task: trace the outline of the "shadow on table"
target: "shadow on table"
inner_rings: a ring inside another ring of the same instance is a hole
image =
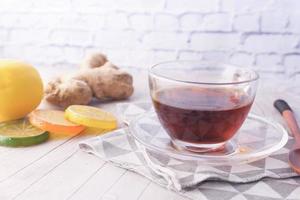
[[[111,131],[107,130],[106,130],[94,128],[88,128],[86,129],[82,132],[78,134],[76,134],[80,137],[85,136],[96,136],[104,134]],[[50,133],[50,138],[48,139],[53,140],[58,140],[65,139],[76,136],[76,135],[74,135],[63,133]]]

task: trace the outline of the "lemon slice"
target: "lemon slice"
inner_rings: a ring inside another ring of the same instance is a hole
[[[31,125],[29,121],[26,119],[21,119],[19,120],[8,121],[6,122],[0,123],[0,145],[5,146],[17,147],[20,146],[29,146],[41,143],[47,140],[49,136],[48,132],[42,130]]]
[[[88,127],[92,127],[101,129],[110,130],[115,129],[117,126],[117,119],[110,113],[95,107],[79,105],[72,105],[67,108],[65,112],[65,117],[70,121],[74,123],[80,124]]]

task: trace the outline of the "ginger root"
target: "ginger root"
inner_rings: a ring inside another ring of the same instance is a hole
[[[91,89],[87,83],[83,81],[74,79],[70,79],[69,81],[63,82],[59,78],[49,82],[45,90],[46,96],[47,101],[48,101],[54,104],[64,107],[71,105],[68,103],[72,102],[74,104],[81,104],[85,105],[89,103],[92,99],[92,94],[93,94]]]
[[[85,58],[80,67],[81,69],[94,68],[100,67],[102,66],[108,61],[106,55],[105,55],[101,53],[93,53],[89,55]]]
[[[46,87],[45,92],[45,99],[49,102],[62,107],[68,107],[66,106],[77,104],[86,105],[90,103],[93,96],[99,100],[108,100],[106,99],[118,100],[125,99],[131,96],[133,92],[133,81],[132,76],[128,73],[121,70],[116,66],[107,60],[106,56],[100,53],[96,53],[98,54],[93,54],[87,57],[81,66],[81,70],[76,73],[69,76],[63,76],[54,80],[50,81]]]

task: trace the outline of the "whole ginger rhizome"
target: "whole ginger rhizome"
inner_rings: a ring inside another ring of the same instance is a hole
[[[132,76],[128,73],[120,69],[107,60],[107,57],[101,53],[95,53],[88,56],[83,62],[80,67],[80,70],[74,74],[67,76],[63,76],[50,81],[46,87],[45,92],[45,99],[51,103],[62,107],[66,107],[70,105],[86,105],[90,103],[93,97],[97,98],[99,100],[105,100],[109,99],[114,100],[118,100],[125,99],[132,95],[134,90],[133,85],[133,80]]]

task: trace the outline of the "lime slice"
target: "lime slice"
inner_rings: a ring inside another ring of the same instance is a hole
[[[31,125],[27,119],[18,119],[20,120],[16,120],[0,123],[0,145],[5,146],[15,147],[22,146],[29,146],[41,143],[47,140],[49,136],[48,132],[42,130],[35,127]]]
[[[90,106],[76,105],[72,105],[67,108],[65,112],[65,117],[70,121],[74,123],[80,124],[88,127],[92,127],[101,129],[110,130],[115,129],[117,126],[117,119],[110,113],[95,107]]]

